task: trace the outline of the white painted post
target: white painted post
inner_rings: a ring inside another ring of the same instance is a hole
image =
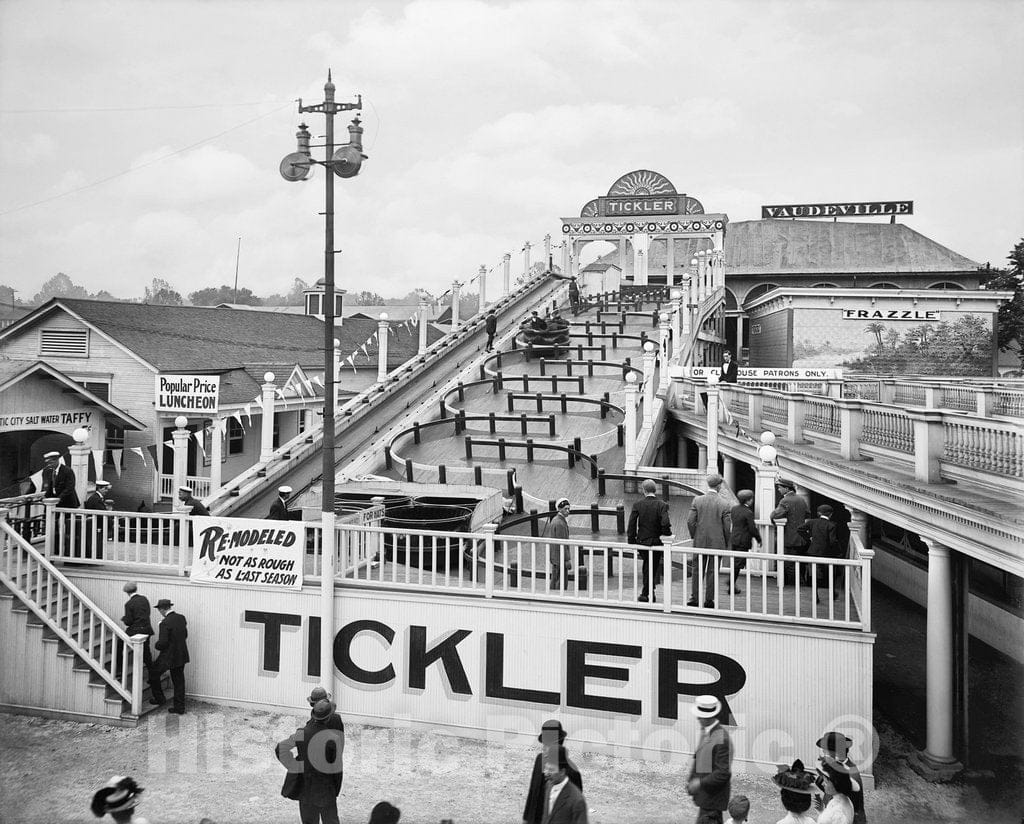
[[[708,472],[708,447],[704,444],[698,444],[698,464],[697,468],[699,472],[704,473]]]
[[[638,463],[636,451],[637,431],[637,416],[636,411],[638,390],[636,373],[630,371],[626,376],[624,410],[625,414],[624,425],[625,435],[624,442],[624,467],[627,472],[636,469]]]
[[[511,288],[510,269],[511,253],[505,253],[503,257],[503,295],[507,295],[510,294]]]
[[[528,280],[530,276],[530,272],[531,242],[526,241],[523,248],[523,252],[524,280]]]
[[[835,403],[840,412],[840,456],[845,460],[860,460],[860,440],[863,428],[864,408],[862,401],[849,399],[835,399]]]
[[[132,651],[131,686],[131,710],[133,715],[141,716],[143,707],[142,702],[144,684],[143,675],[144,656],[143,645],[149,643],[149,635],[130,635]]]
[[[723,478],[725,483],[730,491],[736,492],[736,462],[734,458],[727,455],[722,455],[723,465]]]
[[[709,472],[718,473],[718,443],[719,429],[718,424],[720,399],[719,394],[718,375],[710,374],[707,380],[707,450],[706,467]]]
[[[869,542],[868,523],[868,518],[867,513],[848,506],[846,508],[849,513],[851,518],[849,528],[851,535],[856,535],[863,547],[867,547]]]
[[[378,329],[378,367],[377,382],[383,383],[386,379],[388,370],[387,367],[389,343],[389,322],[387,312],[383,312],[379,314]]]
[[[484,535],[485,541],[484,550],[485,556],[484,560],[485,566],[485,597],[489,598],[493,597],[495,569],[494,561],[495,551],[495,536],[497,528],[497,524],[491,523],[486,523],[481,526],[481,531]]]
[[[452,303],[451,307],[452,321],[452,331],[457,330],[460,324],[460,314],[459,310],[460,292],[462,283],[455,279],[452,284]]]
[[[655,361],[656,357],[655,346],[654,342],[648,341],[644,346],[643,362],[644,366],[644,373],[643,428],[648,430],[653,427],[654,417],[655,377]]]
[[[806,409],[806,397],[804,393],[794,392],[787,397],[787,440],[794,445],[804,443],[803,433]]]
[[[336,515],[325,506],[322,511],[320,612],[321,621],[320,632],[320,682],[331,695],[335,694],[334,636],[336,631],[334,602],[336,538],[335,532]]]
[[[485,265],[480,265],[478,275],[479,287],[478,310],[479,314],[485,311],[486,305],[486,284],[487,270]]]
[[[684,275],[681,282],[682,300],[680,308],[682,323],[681,336],[688,337],[691,333],[691,326],[692,318],[690,305],[695,302],[693,293],[694,285],[693,279],[688,275]],[[695,258],[693,262],[695,264]]]
[[[907,409],[906,413],[912,422],[914,438],[915,479],[927,483],[937,483],[941,482],[940,461],[943,453],[944,431],[941,411],[932,409]]]
[[[55,537],[56,525],[55,508],[59,502],[59,498],[44,498],[42,502],[44,506],[44,555],[48,558],[53,558],[57,554],[55,550],[56,546]]]
[[[189,420],[184,416],[176,416],[175,421],[176,429],[172,432],[173,454],[173,486],[172,491],[173,511],[183,511],[177,496],[179,487],[186,485],[188,445],[190,434],[186,428]]]
[[[671,328],[672,332],[673,348],[673,358],[678,359],[680,352],[682,323],[683,319],[682,314],[685,310],[685,294],[688,279],[684,275],[681,288],[677,287],[672,290]]]
[[[546,233],[544,237],[544,256],[545,262],[550,258],[551,254],[551,237],[550,233]]]
[[[214,494],[222,487],[222,472],[223,438],[226,428],[226,419],[219,416],[213,419],[211,423],[210,442],[210,495]]]
[[[660,316],[660,344],[659,357],[660,361],[659,388],[660,393],[667,393],[670,384],[669,365],[675,343],[672,337],[671,316],[669,312],[662,312]]]
[[[75,430],[73,434],[75,442],[69,446],[70,460],[70,469],[74,472],[76,492],[80,502],[84,504],[87,495],[89,462],[91,451],[88,443],[89,431],[83,428]]]
[[[264,382],[261,387],[262,393],[261,449],[260,454],[260,462],[269,461],[274,451],[273,442],[273,431],[275,411],[276,386],[274,372],[265,372],[264,377]]]
[[[418,307],[418,330],[419,334],[418,341],[418,354],[423,355],[427,349],[427,311],[430,305],[425,299],[421,298]]]

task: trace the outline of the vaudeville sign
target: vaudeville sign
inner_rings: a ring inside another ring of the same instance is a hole
[[[177,413],[186,415],[200,413],[215,414],[218,410],[220,375],[157,375],[155,379],[155,407],[157,411]]]
[[[193,553],[190,580],[277,588],[301,589],[305,546],[304,526],[301,522],[197,516],[191,519],[193,544]]]
[[[884,201],[882,202],[862,202],[811,204],[765,205],[761,206],[763,219],[780,218],[807,218],[909,215],[913,213],[913,201]]]

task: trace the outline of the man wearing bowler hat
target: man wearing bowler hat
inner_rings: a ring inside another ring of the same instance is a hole
[[[287,502],[293,491],[292,487],[288,486],[282,486],[278,488],[278,496],[271,505],[267,518],[273,520],[291,520],[291,513],[288,507]]]
[[[715,695],[699,695],[690,710],[700,724],[700,736],[689,775],[687,791],[699,811],[695,824],[723,824],[723,811],[728,808],[731,788],[731,771],[732,749],[730,737],[720,722],[722,703]]]
[[[342,732],[328,725],[337,708],[328,698],[322,698],[313,705],[310,720],[290,737],[278,743],[274,753],[290,774],[301,774],[301,781],[297,787],[292,787],[287,797],[298,801],[301,824],[339,824],[337,801],[343,782],[343,761],[344,739]],[[286,786],[292,783],[286,780]]]
[[[156,607],[162,616],[158,632],[158,639],[155,646],[160,653],[158,660],[153,665],[158,674],[164,670],[169,670],[174,691],[173,698],[173,705],[169,712],[173,714],[185,714],[185,694],[184,665],[190,661],[186,640],[188,635],[186,618],[174,611],[172,602],[164,597],[158,601]],[[151,689],[155,690],[153,697],[154,703],[163,703],[165,699],[159,685],[159,679],[151,683]]]
[[[319,702],[324,700],[331,701],[332,697],[322,686],[313,687],[307,701],[312,710]],[[335,711],[325,723],[326,726],[332,729],[336,729],[344,733],[344,725],[339,713]]]
[[[546,793],[544,766],[545,755],[557,754],[558,749],[565,753],[565,770],[568,780],[582,793],[582,778],[576,765],[568,759],[567,750],[562,746],[567,734],[558,720],[552,719],[544,722],[538,740],[542,745],[542,752],[536,756],[523,815],[523,824],[541,824],[545,814],[544,804]]]
[[[836,731],[826,732],[815,744],[824,754],[817,759],[823,763],[828,763],[836,770],[847,773],[850,777],[854,787],[849,796],[854,808],[854,824],[866,824],[866,816],[864,807],[863,782],[856,764],[849,757],[848,752],[853,743],[852,739]]]

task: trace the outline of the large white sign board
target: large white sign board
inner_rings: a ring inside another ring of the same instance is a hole
[[[193,555],[190,576],[191,580],[276,588],[301,589],[303,580],[303,559],[305,548],[304,524],[300,522],[198,516],[192,518]]]
[[[156,375],[155,380],[155,407],[157,411],[179,413],[184,415],[205,414],[216,414],[218,411],[220,375]]]

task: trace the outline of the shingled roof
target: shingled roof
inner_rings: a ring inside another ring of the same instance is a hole
[[[904,224],[785,220],[730,221],[726,230],[724,251],[727,275],[752,275],[854,273],[976,273],[979,264],[920,234]],[[677,271],[685,267],[697,251],[710,249],[710,242],[702,238],[677,240],[674,259]],[[653,271],[665,268],[665,247],[661,244],[651,244],[647,266]],[[617,263],[619,258],[617,250],[598,258],[600,263]],[[626,258],[627,274],[632,271],[632,254]]]
[[[323,369],[323,322],[315,317],[267,312],[243,312],[224,308],[169,306],[58,298],[41,307],[34,316],[43,315],[57,306],[64,307],[164,372],[221,372],[254,364],[297,364],[312,370]],[[377,321],[351,318],[335,328],[343,358],[364,343],[378,330]],[[417,354],[418,334],[411,329],[390,337],[388,359],[389,367],[395,367]],[[428,345],[442,336],[441,332],[428,326]]]

